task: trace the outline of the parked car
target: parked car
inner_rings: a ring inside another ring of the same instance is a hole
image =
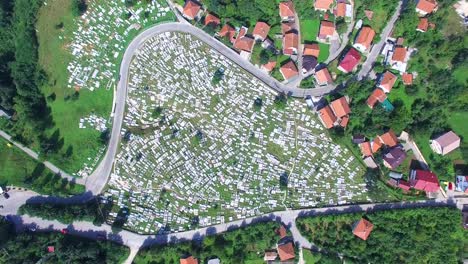
[[[10,197],[10,195],[8,193],[4,192],[3,195],[5,199],[9,199]]]

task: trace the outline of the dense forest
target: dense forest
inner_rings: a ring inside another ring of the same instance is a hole
[[[272,249],[276,247],[276,242],[280,239],[275,230],[280,226],[275,222],[267,222],[253,225],[243,228],[221,234],[206,237],[201,241],[184,242],[167,246],[157,246],[141,250],[135,259],[134,263],[171,264],[178,264],[181,257],[187,255],[192,255],[202,263],[206,263],[209,258],[219,258],[223,264],[259,263],[263,261],[264,251],[268,249]]]
[[[363,217],[363,214],[348,214],[301,218],[297,220],[298,227],[304,236],[319,247],[333,253],[340,253],[347,257],[355,259],[359,263],[459,263],[467,237],[464,233],[461,223],[462,219],[460,211],[454,208],[442,207],[440,208],[424,208],[386,211],[371,213],[364,216],[368,220],[373,223],[374,227],[368,239],[364,241],[354,236],[352,232],[353,224]]]
[[[57,232],[50,232],[46,233],[38,232],[32,232],[16,233],[14,226],[2,217],[0,217],[0,262],[3,263],[120,263],[128,256],[129,252],[128,248],[108,241],[95,241],[79,237],[68,235],[64,235]],[[49,252],[49,247],[53,247],[53,252]]]

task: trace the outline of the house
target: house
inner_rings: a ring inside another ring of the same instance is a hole
[[[374,153],[378,152],[382,146],[382,143],[379,138],[375,138],[371,143],[372,151]]]
[[[208,13],[205,18],[204,23],[205,26],[211,25],[209,26],[217,27],[220,23],[220,19],[216,16],[210,13]]]
[[[431,13],[437,11],[438,5],[439,4],[435,1],[437,0],[418,0],[416,7],[416,12],[421,16],[426,16],[426,15]]]
[[[371,27],[367,26],[363,26],[360,30],[356,38],[355,37],[355,42],[353,46],[357,49],[362,52],[366,52],[370,49],[373,39],[375,36],[375,32]]]
[[[234,43],[234,48],[242,53],[243,52],[251,53],[254,45],[255,44],[255,40],[251,37],[246,35],[248,29],[244,27],[243,26],[240,30],[238,35]]]
[[[330,21],[322,20],[320,24],[320,26],[317,40],[320,41],[324,42],[328,42],[330,39],[335,33],[335,27],[334,23]]]
[[[320,49],[319,50],[319,45],[315,43],[311,44],[304,44],[303,55],[308,55],[313,56],[317,58],[319,57]]]
[[[292,60],[289,60],[287,63],[280,67],[280,71],[284,79],[287,80],[298,75],[298,70],[295,64]]]
[[[363,161],[368,168],[370,168],[374,169],[378,167],[378,166],[375,162],[372,156],[369,156],[365,158],[364,157]]]
[[[182,258],[180,260],[180,264],[198,264],[198,260],[192,256],[188,256],[190,257]]]
[[[227,24],[225,24],[221,29],[218,34],[221,37],[226,37],[232,43],[236,42],[235,41],[235,37],[236,31],[234,28]]]
[[[400,179],[398,182],[398,183],[397,187],[403,190],[403,191],[407,192],[409,191],[411,187],[409,182]]]
[[[295,256],[294,247],[292,242],[287,242],[289,243],[282,244],[277,246],[278,256],[279,254],[280,261],[285,261],[290,260],[295,258]]]
[[[390,171],[389,176],[389,177],[394,179],[399,180],[403,178],[403,174],[401,173],[396,172],[392,171]]]
[[[274,69],[276,65],[276,61],[270,61],[267,63],[262,65],[261,68],[264,70],[268,72],[270,72]]]
[[[346,15],[346,3],[344,2],[340,2],[338,3],[337,3],[335,11],[335,16],[338,17],[345,17]]]
[[[334,113],[336,117],[341,118],[348,115],[351,111],[351,110],[348,103],[347,98],[343,96],[343,97],[340,98],[331,102],[330,106]]]
[[[333,80],[327,68],[325,67],[315,72],[315,78],[317,82],[317,84],[321,86],[330,84],[334,81]]]
[[[276,47],[275,49],[274,43],[268,36],[261,44],[262,48],[267,49],[269,49],[276,52]]]
[[[357,50],[353,48],[350,48],[349,50],[340,62],[338,68],[338,70],[343,71],[341,72],[348,73],[354,71],[359,63],[361,58],[361,56]]]
[[[468,193],[468,176],[457,175],[456,177],[455,184],[455,190],[461,192]]]
[[[393,147],[397,145],[398,143],[398,139],[393,131],[394,130],[389,130],[389,131],[380,136],[379,137],[380,141],[385,145],[388,147]]]
[[[437,138],[430,141],[431,147],[434,152],[438,154],[445,155],[456,149],[460,146],[460,137],[453,132],[454,131],[450,131],[442,135]]]
[[[366,157],[368,156],[372,156],[372,151],[370,142],[364,142],[360,144],[359,145],[360,149],[363,156]]]
[[[402,46],[397,46],[394,50],[390,62],[391,68],[399,71],[402,73],[406,71],[407,63],[409,56],[408,49]]]
[[[428,192],[436,192],[438,191],[440,187],[439,182],[437,176],[433,173],[429,171],[419,170],[412,170],[410,174],[410,183],[411,187],[417,190]]]
[[[366,137],[364,135],[358,134],[357,135],[353,135],[352,137],[352,141],[354,144],[358,144],[363,143],[366,141]]]
[[[354,224],[353,231],[352,231],[354,235],[362,239],[363,240],[367,240],[373,228],[373,224],[369,221],[363,218],[361,218],[358,222]]]
[[[47,252],[50,253],[54,253],[55,251],[55,247],[53,246],[48,246],[47,248]]]
[[[331,5],[333,4],[334,0],[315,0],[314,3],[314,9],[319,11],[323,11],[325,12],[331,9]]]
[[[398,167],[403,163],[407,156],[405,151],[399,147],[394,147],[388,151],[384,154],[383,159],[384,166],[385,166],[390,169],[394,169]]]
[[[410,73],[403,73],[402,78],[403,84],[406,85],[412,85],[413,83],[413,75]]]
[[[219,258],[216,258],[208,260],[207,264],[220,264],[221,263]]]
[[[287,232],[286,228],[282,225],[280,225],[280,226],[276,231],[276,232],[280,237],[281,239],[287,236]]]
[[[183,8],[183,16],[190,20],[194,20],[194,19],[198,18],[201,13],[201,5],[197,2],[193,0],[187,0]]]
[[[281,26],[282,34],[284,35],[292,31],[297,33],[296,26],[294,22],[283,22],[282,24],[281,22]]]
[[[389,71],[386,71],[386,72],[382,74],[379,80],[378,87],[382,89],[385,93],[389,93],[392,89],[397,79],[397,78],[394,74]]]
[[[292,55],[297,54],[298,46],[299,45],[298,34],[295,32],[288,32],[290,33],[286,33],[283,38],[283,54],[288,55]]]
[[[332,128],[337,120],[337,118],[334,114],[332,110],[328,104],[327,106],[326,106],[319,110],[319,115],[320,119],[325,127],[328,129]]]
[[[426,32],[428,30],[429,24],[428,19],[424,17],[419,19],[419,23],[416,30],[420,32]]]
[[[285,2],[280,2],[279,6],[279,10],[280,16],[283,21],[292,20],[294,20],[295,14],[294,6],[292,1],[287,1]]]
[[[257,40],[264,41],[269,33],[270,27],[267,23],[258,21],[255,26],[252,34],[256,41]]]
[[[372,110],[373,108],[377,102],[383,103],[387,98],[387,96],[385,93],[382,89],[375,89],[371,94],[366,101],[367,104]]]
[[[306,55],[302,57],[304,58],[303,59],[302,66],[303,73],[306,73],[314,69],[316,66],[318,62],[317,63],[317,58],[314,56]]]
[[[264,261],[275,261],[277,259],[278,255],[276,251],[266,251],[264,255]]]

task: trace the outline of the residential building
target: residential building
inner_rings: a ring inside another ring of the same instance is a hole
[[[283,54],[288,55],[292,55],[297,54],[298,47],[299,43],[298,34],[295,32],[288,32],[290,33],[286,33],[283,38]]]
[[[316,66],[318,62],[317,63],[317,59],[315,56],[305,55],[304,57],[303,55],[302,69],[303,73],[306,73],[314,69]]]
[[[367,104],[372,110],[377,102],[383,103],[387,98],[387,96],[383,90],[376,88],[371,94],[366,101]]]
[[[366,52],[369,51],[374,37],[375,37],[375,32],[371,27],[367,26],[363,26],[360,30],[356,38],[355,37],[355,42],[353,46],[357,49],[362,52]]]
[[[267,262],[271,261],[275,261],[277,259],[278,255],[276,251],[266,251],[264,255],[264,261],[268,261]]]
[[[269,61],[268,63],[264,64],[263,64],[261,68],[266,71],[269,72],[271,72],[274,68],[276,65],[276,61]]]
[[[334,23],[330,21],[322,20],[320,24],[319,32],[317,40],[320,41],[325,42],[329,42],[330,38],[335,34],[335,27]]]
[[[372,152],[371,146],[370,142],[365,142],[360,144],[359,145],[360,149],[363,156],[366,157],[368,156],[372,156],[373,153]]]
[[[344,2],[340,2],[338,3],[337,3],[335,11],[335,16],[338,17],[345,17],[346,15],[346,3]]]
[[[468,176],[457,175],[455,181],[455,190],[460,192],[467,193],[468,193]]]
[[[382,145],[382,143],[378,137],[376,138],[371,142],[372,152],[372,153],[376,153],[377,152],[381,149]]]
[[[438,5],[437,1],[435,0],[418,0],[416,7],[416,12],[421,16],[426,16],[426,15],[431,13],[437,11]]]
[[[284,35],[290,32],[296,32],[297,34],[296,26],[294,22],[284,22],[280,24],[282,25],[281,26],[282,34]]]
[[[198,19],[198,18],[201,13],[201,4],[193,0],[187,0],[183,8],[183,16],[190,20]]]
[[[397,145],[398,143],[398,139],[393,131],[394,130],[389,130],[389,131],[380,136],[379,137],[380,141],[385,145],[388,147],[393,147]]]
[[[438,191],[440,187],[439,182],[437,176],[433,173],[429,171],[419,170],[412,170],[410,174],[410,183],[411,187],[417,190],[428,192],[438,192]]]
[[[408,49],[402,46],[397,46],[394,50],[390,62],[391,68],[400,71],[401,73],[406,72],[407,62],[409,58],[409,54]]]
[[[332,128],[337,120],[337,118],[334,114],[332,110],[329,105],[328,105],[318,110],[320,119],[325,127],[328,129]]]
[[[251,53],[254,45],[255,44],[255,40],[251,37],[246,35],[246,34],[248,30],[246,27],[242,27],[240,30],[238,35],[234,43],[234,48],[242,53],[243,52]]]
[[[298,70],[295,64],[292,60],[289,60],[287,63],[280,67],[280,71],[282,75],[285,80],[289,80],[289,79],[298,75]]]
[[[327,85],[333,83],[333,80],[327,68],[325,67],[315,72],[315,80],[316,80],[318,85],[322,86],[323,85]]]
[[[210,13],[208,13],[205,18],[204,23],[205,26],[212,25],[210,26],[217,27],[220,23],[220,19],[216,16]]]
[[[295,14],[294,5],[292,1],[287,1],[285,2],[280,2],[279,6],[279,10],[280,16],[283,21],[290,20],[294,20]]]
[[[208,260],[207,264],[220,264],[221,263],[219,258],[216,258]]]
[[[314,9],[319,11],[323,11],[325,12],[331,9],[332,3],[333,5],[334,0],[315,0],[314,3]]]
[[[334,113],[336,117],[341,118],[348,115],[351,111],[351,110],[348,103],[347,98],[343,96],[343,97],[340,98],[331,102],[330,106]]]
[[[424,17],[419,19],[419,23],[416,30],[422,32],[426,32],[428,29],[429,25],[428,18],[427,18]]]
[[[349,50],[340,62],[338,68],[338,70],[343,71],[341,72],[348,73],[354,71],[359,63],[361,58],[361,56],[357,50],[353,48],[350,48]]]
[[[287,242],[289,243],[282,244],[277,246],[278,256],[279,254],[280,261],[284,261],[291,260],[295,258],[294,246],[292,242]]]
[[[396,76],[392,73],[389,71],[385,71],[380,77],[378,83],[378,87],[382,89],[385,93],[389,93],[392,89],[397,79],[397,76]]]
[[[319,45],[316,43],[312,43],[314,44],[304,44],[303,55],[308,55],[313,56],[317,58],[319,57],[320,49],[319,50]]]
[[[270,27],[267,23],[258,21],[255,26],[252,34],[256,41],[257,40],[264,41],[269,33]]]
[[[363,240],[367,240],[373,228],[373,224],[369,221],[363,218],[361,218],[358,222],[354,224],[353,231],[352,231],[354,235],[362,239]]]
[[[406,158],[406,153],[402,148],[398,147],[395,147],[389,150],[384,154],[383,159],[384,166],[385,166],[390,169],[394,169],[398,167],[403,163]]]
[[[227,24],[225,24],[221,29],[218,34],[221,37],[226,37],[232,43],[236,42],[235,41],[235,37],[236,31],[234,28]]]
[[[409,73],[403,73],[402,76],[402,80],[404,85],[412,85],[413,83],[413,74]]]
[[[198,264],[198,260],[192,256],[188,256],[190,257],[182,258],[180,260],[180,264]]]
[[[365,158],[364,157],[363,161],[368,168],[370,168],[374,169],[378,167],[378,166],[375,162],[372,156],[369,156]]]
[[[454,131],[450,131],[430,141],[430,144],[433,151],[438,154],[445,155],[456,149],[460,146],[460,137],[453,132]]]

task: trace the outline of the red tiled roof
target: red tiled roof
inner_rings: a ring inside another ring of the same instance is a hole
[[[293,259],[295,258],[294,247],[292,242],[291,242],[284,244],[280,245],[279,244],[277,248],[280,259],[282,261]]]
[[[243,27],[239,32],[239,33],[234,43],[234,48],[245,51],[250,52],[251,52],[253,47],[255,43],[255,41],[253,38],[245,36],[246,32],[247,34],[247,29]]]
[[[281,65],[280,71],[283,75],[285,79],[289,79],[299,74],[296,66],[294,62],[290,60],[288,62],[282,66]]]
[[[335,32],[335,27],[334,23],[330,21],[322,20],[320,24],[319,35],[320,38],[324,38],[332,36]]]
[[[340,62],[339,67],[340,67],[346,72],[352,72],[359,63],[361,58],[361,56],[357,50],[353,48],[351,48]]]
[[[328,105],[323,108],[319,110],[319,115],[322,121],[327,129],[332,128],[337,119],[330,107],[329,105]]]
[[[262,40],[266,38],[269,32],[270,28],[270,27],[267,23],[263,22],[257,22],[254,28],[253,32],[253,36],[255,37],[259,36],[258,37],[262,39]]]
[[[419,170],[413,170],[411,173],[411,178],[410,182],[413,188],[419,190],[429,192],[436,192],[438,191],[440,186],[439,183],[437,176],[433,173],[429,171]]]
[[[335,1],[331,0],[315,0],[314,3],[314,8],[317,9],[330,9],[330,7],[333,3]]]
[[[377,102],[377,101],[381,102],[385,101],[385,100],[387,97],[383,90],[379,89],[375,89],[372,93],[368,98],[366,102],[368,106],[372,109]]]
[[[283,17],[291,17],[295,16],[295,12],[293,3],[292,1],[288,1],[286,2],[280,2],[279,6],[280,12],[280,16]]]
[[[359,145],[359,146],[364,157],[365,156],[372,156],[372,151],[370,142],[364,142],[360,144]]]
[[[287,236],[287,232],[285,227],[282,225],[278,228],[277,232],[281,239],[282,238],[283,238]]]
[[[385,92],[389,93],[392,89],[397,79],[397,76],[396,76],[392,73],[390,71],[386,71],[383,75],[378,87],[382,88]]]
[[[409,182],[408,182],[404,180],[399,180],[399,183],[397,187],[398,187],[404,190],[404,191],[408,191],[410,190],[410,186]]]
[[[419,0],[417,4],[416,9],[417,9],[421,10],[427,13],[431,13],[432,12],[436,9],[438,4],[437,3],[435,0]]]
[[[315,44],[304,44],[304,45],[303,55],[307,55],[316,56],[314,57],[318,58],[320,50],[318,44],[314,43]]]
[[[360,238],[364,240],[367,240],[373,228],[373,224],[367,220],[363,218],[355,225],[355,226],[353,229],[353,234]]]
[[[194,19],[197,15],[201,8],[201,6],[197,3],[193,1],[189,0],[187,0],[184,6],[183,11],[184,15],[192,19]]]
[[[281,23],[282,35],[283,33],[283,35],[292,30],[295,29],[295,23],[293,22],[283,22],[285,23]]]
[[[198,264],[198,260],[196,259],[192,256],[188,257],[184,259],[181,258],[180,260],[180,264]]]
[[[349,116],[344,116],[343,118],[342,116],[340,123],[339,123],[341,127],[346,127],[349,122]]]
[[[420,18],[419,21],[419,25],[418,23],[417,29],[423,32],[426,32],[428,28],[429,25],[428,20],[427,18]]]
[[[404,59],[405,61],[407,51],[405,47],[396,47],[393,54],[392,59],[394,61],[404,62]]]
[[[398,143],[398,139],[393,131],[394,130],[389,130],[389,131],[380,136],[379,137],[382,143],[389,147],[393,147],[397,145]]]
[[[48,246],[47,249],[48,253],[54,253],[55,251],[55,247],[53,246]]]
[[[351,110],[347,101],[345,97],[344,96],[334,101],[330,103],[330,105],[335,115],[339,118],[340,118],[347,115],[351,112]]]
[[[339,2],[336,7],[335,14],[336,17],[345,17],[346,15],[346,3],[344,2]]]
[[[403,73],[402,78],[404,86],[405,85],[412,85],[413,83],[413,75],[410,73]]]
[[[283,53],[289,55],[294,54],[295,51],[297,51],[298,45],[299,43],[298,36],[299,35],[294,32],[290,32],[290,33],[285,34],[283,40]]]
[[[355,44],[359,44],[363,45],[366,49],[366,50],[370,48],[372,42],[375,35],[375,31],[370,27],[369,26],[366,26],[362,27],[356,39]]]
[[[223,37],[227,37],[231,42],[232,44],[235,40],[234,37],[236,32],[234,28],[227,24],[225,24],[222,28],[219,33],[219,36]]]
[[[211,24],[212,24],[216,26],[220,24],[220,19],[216,16],[210,13],[208,13],[205,18],[205,22],[204,24],[205,26]]]
[[[315,77],[317,80],[319,84],[330,83],[333,81],[331,76],[327,68],[322,68],[322,69],[318,71],[315,73]]]
[[[270,61],[265,64],[261,66],[263,67],[263,68],[268,71],[272,71],[276,65],[276,61]]]

